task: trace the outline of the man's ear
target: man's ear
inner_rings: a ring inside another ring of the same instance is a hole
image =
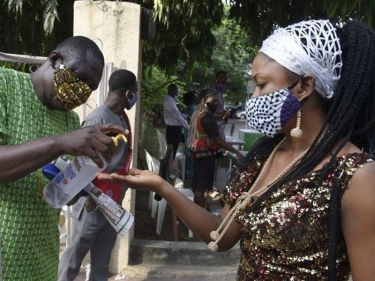
[[[50,65],[54,68],[56,68],[56,62],[59,60],[61,60],[61,55],[58,51],[54,50],[55,51],[52,51],[48,57],[48,59],[50,63]]]
[[[315,90],[315,79],[312,75],[308,74],[307,74],[302,77],[301,78],[300,84],[300,88],[298,92],[298,99],[301,101],[306,99],[312,95],[312,94]]]

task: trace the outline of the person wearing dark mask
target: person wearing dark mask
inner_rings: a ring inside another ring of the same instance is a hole
[[[218,105],[217,100],[217,96],[214,91],[207,89],[200,92],[201,103],[192,116],[188,139],[188,148],[193,160],[193,176],[191,185],[194,192],[194,199],[195,203],[204,208],[206,208],[206,196],[210,194],[213,190],[216,162],[216,155],[219,149],[222,148],[235,153],[238,158],[242,159],[243,155],[237,150],[220,137],[218,126],[213,115]]]
[[[215,93],[217,97],[217,107],[214,113],[214,116],[216,121],[218,125],[219,133],[221,138],[225,140],[225,128],[228,121],[229,115],[229,113],[224,107],[225,102],[224,97],[224,93],[226,88],[227,78],[227,74],[224,70],[220,70],[215,73],[216,82],[212,89]],[[219,159],[224,157],[224,152],[221,148],[217,154],[217,158],[219,158]]]
[[[188,117],[188,121],[190,126],[190,121],[193,114],[196,109],[197,105],[199,101],[199,96],[198,92],[194,91],[189,91],[183,95],[183,101],[186,107],[184,113],[189,116]],[[192,178],[193,172],[193,161],[191,157],[189,152],[187,142],[189,129],[184,128],[183,134],[184,136],[184,152],[186,159],[186,167],[185,178]]]
[[[103,162],[99,154],[109,163],[117,148],[107,133],[125,133],[125,128],[113,125],[100,125],[90,126],[80,129],[79,117],[72,109],[86,102],[92,91],[96,89],[100,82],[104,65],[104,57],[97,45],[91,40],[83,36],[74,36],[63,41],[52,51],[45,62],[33,73],[25,73],[0,67],[0,244],[2,259],[1,269],[3,281],[30,280],[56,281],[59,258],[59,237],[58,224],[60,210],[51,208],[43,198],[43,189],[49,180],[43,176],[41,168],[62,155],[84,155],[90,157],[98,166],[103,167]]]
[[[94,200],[89,195],[86,197],[81,197],[73,207],[72,217],[76,219],[74,226],[73,239],[62,255],[60,261],[58,279],[60,281],[73,281],[78,274],[83,260],[89,250],[90,252],[90,273],[89,280],[94,281],[107,280],[111,253],[116,241],[117,233],[98,208]],[[130,166],[132,152],[131,145],[131,130],[129,121],[125,109],[130,110],[135,104],[137,100],[137,85],[136,76],[130,71],[124,69],[120,69],[112,73],[108,81],[109,90],[106,101],[100,106],[93,110],[84,120],[83,126],[102,124],[117,124],[129,130],[128,143],[119,142],[116,154],[104,171],[108,173],[116,172],[120,174],[127,174]],[[118,185],[95,179],[92,183],[96,186],[120,205],[121,205],[127,188],[123,185]]]

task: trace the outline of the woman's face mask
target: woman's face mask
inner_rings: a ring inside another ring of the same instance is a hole
[[[257,131],[264,134],[269,137],[274,137],[288,121],[295,116],[301,107],[300,103],[291,91],[297,83],[298,81],[289,87],[261,96],[249,99],[246,104],[246,112],[248,125]]]
[[[60,101],[63,105],[65,109],[73,109],[78,106],[86,102],[92,92],[91,88],[85,83],[79,79],[75,73],[67,68],[62,64],[54,70],[54,85],[57,96]]]

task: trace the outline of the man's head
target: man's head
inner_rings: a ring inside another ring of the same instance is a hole
[[[75,36],[67,39],[60,43],[50,54],[47,60],[35,73],[33,77],[33,82],[37,95],[44,104],[51,108],[61,110],[67,110],[72,109],[86,102],[92,91],[96,89],[100,82],[104,65],[104,58],[102,53],[96,44],[88,38],[83,36]]]
[[[169,85],[168,88],[168,95],[169,95],[173,97],[174,97],[178,96],[179,92],[179,87],[175,84],[173,83]]]
[[[197,92],[195,91],[187,91],[183,96],[183,101],[185,105],[197,104],[197,103],[199,100],[199,96]]]
[[[109,88],[109,96],[113,94],[120,98],[119,102],[123,104],[123,108],[130,109],[133,107],[137,100],[137,85],[136,76],[130,71],[124,69],[120,69],[113,72],[110,77],[108,82]]]
[[[220,84],[225,84],[227,79],[227,75],[225,71],[221,70],[215,73],[217,74],[215,75],[217,83]]]

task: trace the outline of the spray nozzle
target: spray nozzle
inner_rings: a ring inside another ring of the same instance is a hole
[[[117,147],[119,139],[123,139],[124,142],[127,143],[127,139],[125,135],[120,133],[115,137],[112,137],[114,143]]]

